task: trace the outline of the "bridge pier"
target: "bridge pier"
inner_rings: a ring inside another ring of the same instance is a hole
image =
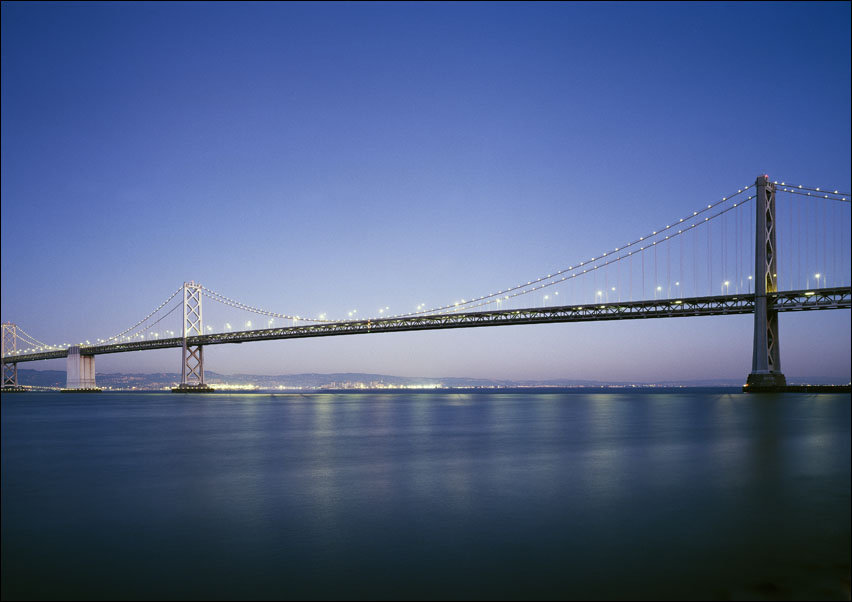
[[[743,390],[747,392],[754,392],[778,390],[786,386],[786,379],[781,371],[779,341],[778,312],[774,307],[774,301],[767,299],[767,293],[777,292],[777,256],[776,249],[775,186],[765,174],[756,178],[756,233],[754,318],[753,365]]]
[[[66,387],[60,391],[65,392],[98,392],[102,390],[96,386],[95,377],[95,357],[92,355],[82,355],[79,346],[73,346],[68,349],[68,354],[66,360]]]
[[[19,385],[17,376],[17,362],[13,362],[9,363],[3,362],[2,369],[2,385],[0,388],[3,392],[20,392],[27,390]],[[3,357],[17,352],[17,328],[16,324],[9,322],[2,323],[2,341],[0,349],[0,354]]]
[[[202,308],[202,285],[190,281],[183,284],[183,333],[181,383],[171,391],[175,392],[190,393],[198,393],[213,392],[212,388],[204,383],[203,352],[203,345],[193,345],[188,342],[188,337],[203,335]]]
[[[17,363],[3,363],[2,373],[2,386],[0,389],[3,392],[23,392],[28,390],[18,384],[17,371]]]

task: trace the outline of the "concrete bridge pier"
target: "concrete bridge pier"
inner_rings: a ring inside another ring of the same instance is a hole
[[[68,353],[66,361],[66,373],[67,375],[66,386],[61,392],[95,392],[102,390],[96,386],[95,377],[95,357],[92,355],[82,355],[79,346],[73,346],[68,349]]]

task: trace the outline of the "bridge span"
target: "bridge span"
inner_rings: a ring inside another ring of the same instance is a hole
[[[188,336],[185,343],[190,346],[202,346],[276,340],[378,333],[537,324],[727,315],[754,313],[754,295],[721,295],[674,299],[638,301],[455,313],[333,322]],[[852,287],[828,288],[771,293],[767,296],[774,311],[785,312],[852,308]],[[79,354],[86,356],[181,347],[185,344],[183,337],[79,346]],[[68,348],[49,351],[15,354],[1,358],[4,364],[69,357]]]
[[[845,274],[849,254],[843,248],[849,237],[835,231],[831,224],[849,224],[849,219],[829,220],[825,205],[816,219],[802,221],[797,208],[798,232],[791,211],[786,215],[790,245],[796,245],[795,233],[803,239],[789,255],[786,291],[779,290],[779,270],[776,235],[779,225],[775,210],[775,196],[779,190],[809,203],[818,198],[827,203],[850,205],[850,194],[769,181],[768,175],[759,175],[755,183],[634,240],[544,276],[482,296],[445,305],[394,316],[382,315],[388,307],[379,310],[379,317],[331,321],[323,314],[309,319],[259,309],[210,290],[195,281],[187,282],[144,318],[118,335],[90,344],[52,346],[40,342],[11,322],[2,323],[2,390],[18,390],[17,369],[18,363],[66,357],[68,390],[96,390],[94,362],[97,355],[169,348],[182,348],[180,391],[205,391],[203,352],[205,346],[259,341],[396,332],[538,324],[744,314],[754,315],[753,361],[747,384],[751,391],[787,385],[780,367],[778,313],[786,312],[852,308],[852,288]],[[519,308],[499,308],[501,303],[579,278],[598,284],[598,273],[605,286],[594,295],[577,297],[594,300],[590,303]],[[216,331],[202,321],[202,296],[223,305],[272,318],[265,329],[232,330],[228,323],[224,331]],[[700,296],[694,287],[692,296],[646,300],[646,259],[653,290],[682,291],[684,276],[694,284],[705,278],[711,292],[721,287],[725,294]],[[166,331],[167,336],[145,336],[147,324],[155,325],[182,308],[182,326],[176,331]],[[625,288],[609,286],[608,275],[619,279],[625,271],[630,300],[609,302],[609,292]],[[740,243],[749,230],[754,232],[753,272],[743,266],[745,256]],[[753,226],[746,228],[741,207],[754,200]],[[690,236],[694,253],[690,262],[684,258],[684,239]],[[827,270],[810,265],[817,258],[816,266],[830,266],[831,281],[845,286],[827,287]],[[632,296],[633,265],[642,284],[636,287],[639,300]],[[711,231],[715,222],[721,245],[714,247]],[[677,277],[673,277],[672,252],[674,241],[678,241],[675,263]],[[289,326],[273,327],[275,317],[293,323]],[[831,257],[827,249],[830,240],[836,252]],[[494,303],[499,309],[475,309]],[[698,257],[699,242],[708,250]],[[799,281],[793,278],[795,258]],[[30,346],[19,350],[18,341]],[[725,215],[732,214],[730,228]]]

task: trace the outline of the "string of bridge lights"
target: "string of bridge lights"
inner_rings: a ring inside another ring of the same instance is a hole
[[[207,298],[225,305],[238,309],[248,311],[266,316],[305,321],[314,321],[313,319],[272,312],[250,306],[211,290],[201,285],[202,292]],[[130,335],[126,335],[133,327],[124,331],[120,336],[124,340],[128,341],[138,337],[144,339],[146,330],[147,331],[166,318],[175,311],[182,307],[182,303],[178,303],[170,310],[153,323],[147,324],[142,328]],[[172,295],[166,303],[160,305],[157,310],[148,315],[146,319],[151,317],[172,299],[176,295]],[[331,322],[332,321],[321,318],[315,321]],[[133,326],[137,326],[146,321],[144,320]],[[109,340],[99,340],[99,342],[105,343]],[[211,330],[209,324],[206,329]],[[153,332],[151,336],[157,336]]]
[[[782,192],[804,196],[819,199],[824,199],[845,202],[850,202],[850,198],[837,196],[830,193],[828,194],[823,193],[821,194],[816,194],[812,192],[804,192],[799,190],[788,188],[779,188],[776,192]]]
[[[742,207],[757,196],[753,194],[742,201],[724,209],[700,222],[693,223],[657,241],[651,241],[649,245],[643,246],[637,251],[631,251],[626,254],[620,255],[603,263],[595,265],[576,273],[561,278],[561,279],[540,284],[532,288],[507,295],[501,298],[488,300],[472,305],[468,305],[464,308],[468,310],[491,304],[508,300],[512,298],[530,293],[552,286],[556,285],[615,263],[651,248],[659,244],[691,231],[696,227],[703,225],[731,210]],[[460,306],[452,311],[461,310]]]
[[[299,316],[274,312],[251,306],[216,292],[201,285],[202,293],[209,298],[222,304],[268,317],[310,322],[334,322],[334,320],[326,319],[323,314],[317,318]]]
[[[723,203],[727,202],[752,188],[755,184],[751,184],[697,211],[693,212],[689,215],[624,245],[617,246],[611,251],[606,251],[595,257],[530,281],[512,286],[505,289],[467,300],[463,299],[459,302],[413,312],[395,315],[395,318],[415,316],[449,310],[456,311],[462,307],[469,308],[482,306],[482,301],[502,296],[504,301],[506,293],[513,293],[508,298],[514,297],[540,290],[544,285],[524,290],[527,287],[548,281],[563,274],[576,271],[581,267],[594,263],[608,257],[611,253],[622,251],[639,244],[668,230],[689,221]],[[569,279],[573,275],[546,285],[547,286]],[[493,302],[498,302],[495,298]]]
[[[25,350],[15,350],[14,353],[29,352],[33,350],[38,351],[44,350],[53,347],[37,339],[25,331],[21,328],[16,326],[15,331],[16,338],[21,340],[29,346],[29,348]]]
[[[786,192],[793,192],[796,190],[801,190],[812,191],[843,196],[848,198],[837,199],[835,200],[847,200],[852,194],[849,193],[839,192],[839,190],[833,190],[822,187],[812,187],[808,186],[787,184],[786,182],[778,182],[777,180],[772,183],[778,185],[790,188],[794,190],[783,190]]]
[[[160,322],[179,309],[183,307],[183,303],[177,303],[174,307],[155,321],[149,324],[146,324],[143,329],[138,330],[132,335],[125,336],[122,340],[129,341],[139,337],[143,339],[145,338],[145,331],[147,331]],[[98,343],[107,343],[107,340],[98,339]],[[152,336],[157,336],[156,333],[151,332]]]
[[[137,322],[137,323],[114,336],[104,339],[97,339],[105,343],[113,341],[122,337],[142,324],[144,324],[150,318],[164,307],[176,296],[182,291],[182,287],[171,294],[168,299],[162,303],[141,320]]]
[[[71,345],[69,343],[65,343],[57,345],[51,345],[37,339],[25,331],[19,326],[16,325],[16,333],[18,338],[31,346],[26,349],[17,349],[8,353],[10,354],[33,353],[42,351],[66,349]]]
[[[16,326],[16,336],[20,337],[25,339],[25,341],[35,346],[49,347],[49,345],[37,339],[25,331],[21,328]]]
[[[15,351],[17,353],[64,349],[68,348],[71,344],[66,343],[55,345],[51,345],[43,342],[30,335],[19,326],[16,329],[21,338],[32,347],[28,349]],[[129,340],[139,335],[143,331],[138,331],[129,337],[125,337],[126,334],[135,328],[144,323],[159,311],[173,299],[179,293],[181,289],[177,289],[168,299],[151,312],[144,318],[129,328],[116,335],[107,339],[96,339],[99,343],[104,344],[119,340],[123,337]],[[182,305],[178,304],[172,310],[145,329],[158,323]]]
[[[71,344],[65,343],[60,345],[38,344],[25,339],[23,341],[31,346],[27,348],[7,351],[7,355],[34,353],[51,350],[59,350],[68,348]]]

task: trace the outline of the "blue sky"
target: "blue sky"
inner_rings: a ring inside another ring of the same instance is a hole
[[[803,184],[850,190],[850,7],[849,3],[525,4],[2,3],[2,315],[48,343],[108,337],[147,314],[187,279],[252,305],[299,315],[375,314],[379,306],[402,312],[477,295],[540,276],[623,243],[753,182],[759,172]],[[745,377],[750,368],[752,325],[748,316],[412,333],[208,348],[205,367],[218,372],[276,373],[358,371],[431,376],[635,379]],[[789,375],[850,376],[850,311],[781,315],[782,369]],[[98,371],[179,371],[178,350],[98,357]],[[44,362],[31,367],[62,369],[64,362]]]

